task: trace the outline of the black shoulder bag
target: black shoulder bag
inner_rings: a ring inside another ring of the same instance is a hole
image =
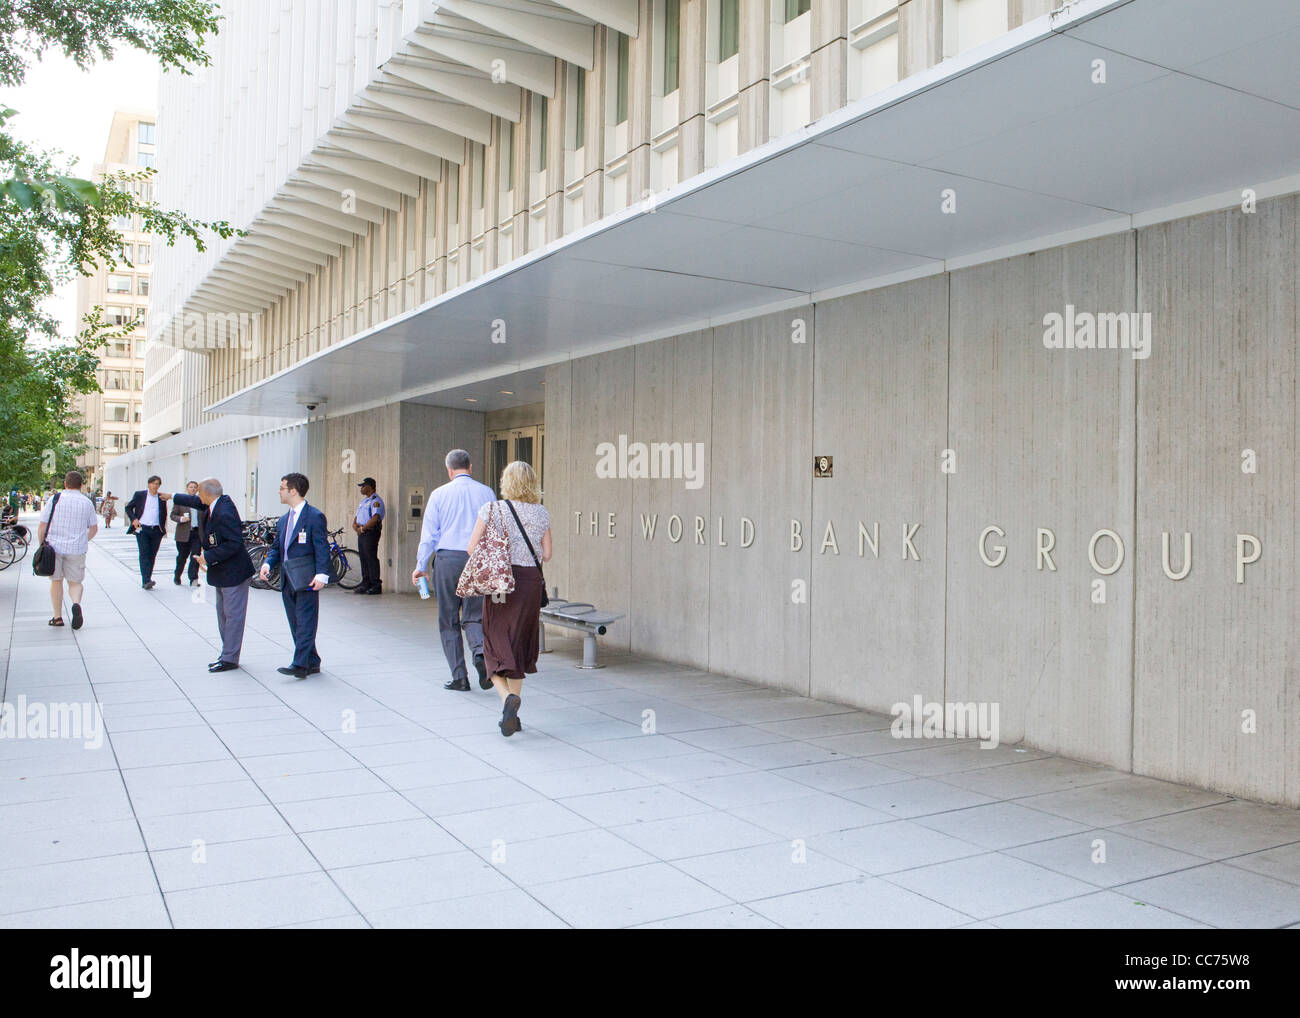
[[[33,556],[32,565],[34,575],[46,577],[52,576],[55,570],[56,562],[56,551],[46,538],[42,542]],[[46,531],[47,538],[52,526],[53,517],[61,492],[55,494],[51,503],[50,516],[47,522]]]
[[[542,594],[540,604],[544,608],[549,603],[544,574],[541,563],[524,527],[511,501],[507,499],[506,503],[510,510],[520,532],[532,556],[541,576],[542,582]]]

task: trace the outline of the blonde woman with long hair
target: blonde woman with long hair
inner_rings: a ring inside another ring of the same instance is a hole
[[[536,473],[528,463],[517,460],[504,467],[499,488],[502,500],[482,506],[467,548],[472,555],[484,533],[494,503],[497,517],[504,521],[516,589],[499,602],[485,596],[483,610],[484,655],[487,677],[479,681],[483,689],[495,687],[504,707],[499,727],[504,737],[522,730],[518,719],[524,675],[536,672],[539,645],[540,607],[545,584],[539,564],[550,560],[552,548],[549,512],[540,503],[541,493]]]

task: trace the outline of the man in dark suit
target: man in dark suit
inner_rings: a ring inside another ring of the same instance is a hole
[[[278,565],[281,570],[283,603],[295,645],[292,665],[276,669],[281,673],[301,678],[320,671],[321,660],[315,646],[319,612],[319,591],[329,582],[330,562],[326,520],[323,513],[306,503],[305,497],[309,486],[308,478],[300,473],[289,473],[282,477],[279,493],[281,502],[290,507],[277,523],[276,539],[265,558],[260,572],[264,581]]]
[[[199,570],[198,557],[200,553],[201,516],[205,510],[171,499],[173,506],[169,518],[175,523],[174,536],[177,554],[174,575],[174,585],[180,585],[182,572],[187,572],[190,585],[196,586]],[[196,497],[199,490],[198,482],[191,481],[186,484],[186,494],[192,498]]]
[[[129,528],[134,532],[138,545],[140,572],[144,589],[151,590],[155,585],[152,576],[156,556],[167,526],[167,499],[160,497],[161,478],[154,474],[148,479],[147,490],[137,490],[128,502],[125,510]]]
[[[198,543],[201,548],[197,564],[206,571],[207,584],[214,590],[217,619],[222,646],[219,659],[207,665],[210,673],[238,669],[246,616],[248,596],[254,568],[244,543],[241,518],[232,500],[224,494],[221,483],[215,478],[207,478],[198,484],[198,495],[176,493],[174,499],[175,505],[200,510]]]

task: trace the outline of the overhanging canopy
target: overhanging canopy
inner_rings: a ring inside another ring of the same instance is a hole
[[[490,379],[522,371],[530,379],[545,364],[914,276],[1240,201],[1245,188],[1265,195],[1299,190],[1300,124],[1300,3],[1288,0],[1090,0],[1025,26],[665,192],[656,202],[633,206],[280,372],[208,408],[217,413],[302,415],[305,398],[326,399],[330,415],[401,398],[456,405]],[[953,192],[955,212],[942,210],[946,191]],[[1097,60],[1104,61],[1104,84],[1096,81]]]

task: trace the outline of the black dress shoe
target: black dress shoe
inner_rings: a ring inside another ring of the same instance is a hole
[[[175,585],[181,585],[181,580],[179,576],[175,576],[173,581]]]
[[[319,666],[312,666],[307,669],[307,675],[320,673],[321,670]]]
[[[444,685],[443,689],[458,691],[470,691],[470,686],[467,679],[453,679]]]
[[[152,590],[156,585],[155,581],[150,580],[146,581],[142,584],[144,590]]]
[[[211,673],[217,673],[232,670],[238,670],[239,665],[233,662],[219,661],[209,665],[207,670]]]
[[[369,589],[362,587],[358,587],[351,592],[355,595],[363,595],[369,593]]]
[[[367,594],[374,595],[382,595],[382,587],[375,587],[366,591]]]
[[[480,687],[485,690],[491,689],[493,685],[487,673],[483,654],[477,654],[473,656],[473,662],[478,674],[478,679]]]
[[[277,668],[278,672],[285,675],[290,675],[299,678],[306,678],[310,672],[305,668],[299,668],[291,666]]]

